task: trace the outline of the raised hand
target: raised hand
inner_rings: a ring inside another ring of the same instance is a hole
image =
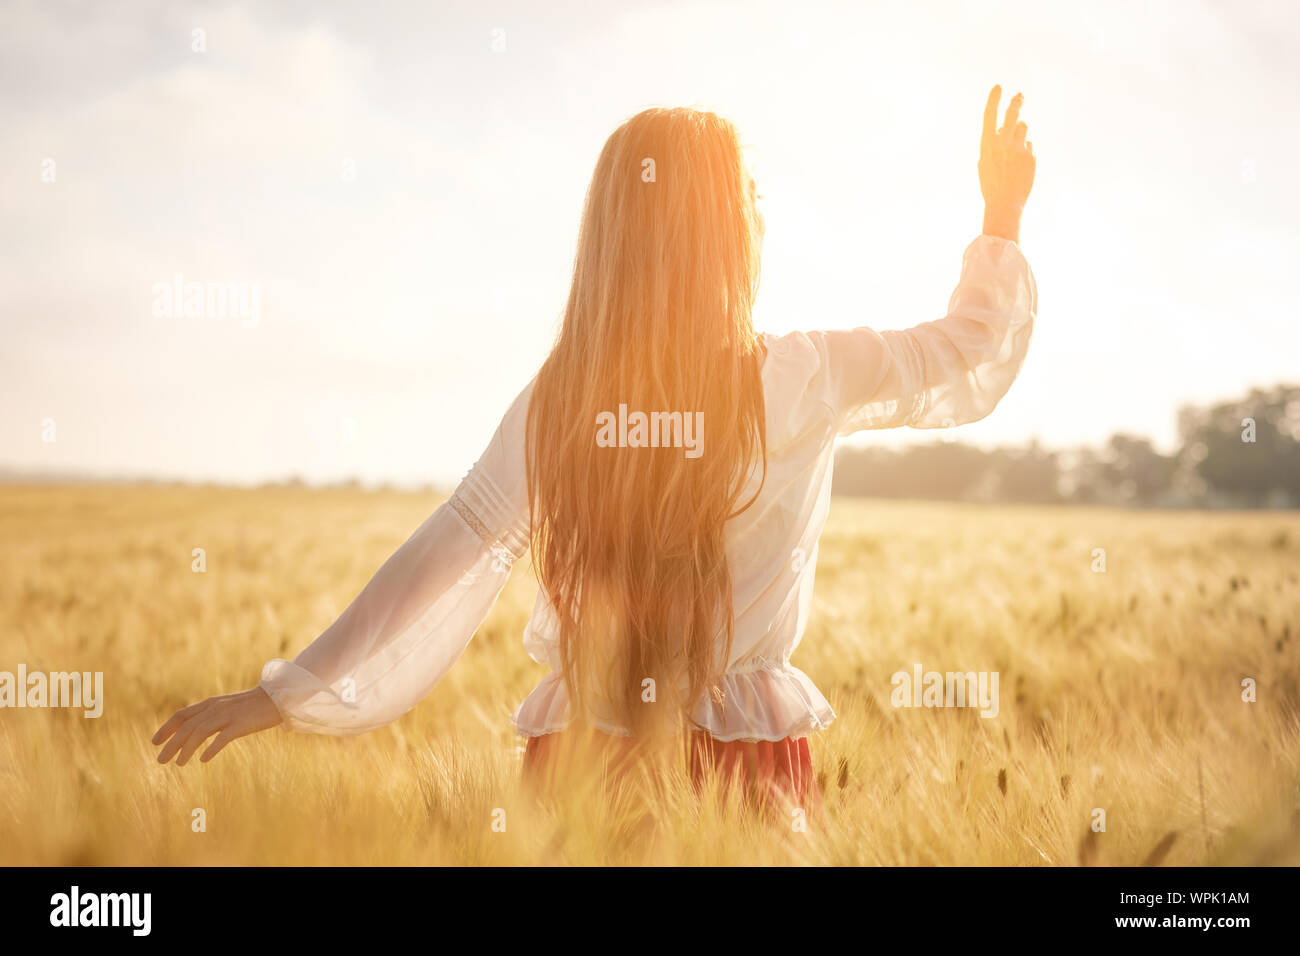
[[[179,752],[178,765],[185,765],[194,753],[207,739],[216,734],[216,739],[199,758],[206,763],[230,742],[243,736],[276,726],[284,720],[274,702],[259,686],[241,693],[211,698],[177,711],[154,735],[151,743],[158,745],[169,740],[156,759],[161,763],[166,763]]]
[[[1018,241],[1020,216],[1033,185],[1036,163],[1031,142],[1027,141],[1027,125],[1019,119],[1024,94],[1017,93],[1008,106],[1002,127],[996,126],[1001,92],[1000,84],[991,88],[985,108],[978,168],[981,190],[986,203],[984,232]]]

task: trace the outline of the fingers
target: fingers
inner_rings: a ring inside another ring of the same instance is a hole
[[[191,717],[196,715],[205,710],[213,703],[214,698],[209,698],[177,711],[156,732],[152,739],[154,745],[160,744],[170,736]]]
[[[187,738],[191,730],[186,725],[182,725],[175,733],[167,744],[159,753],[156,760],[161,764],[166,764],[181,746]]]
[[[158,762],[164,764],[168,762],[182,746],[197,726],[197,722],[202,718],[194,717],[189,719],[176,730],[168,742],[159,753],[157,758]]]
[[[185,766],[196,751],[207,739],[225,728],[225,721],[221,718],[208,718],[200,723],[189,735],[179,752],[177,759],[177,766]]]
[[[1008,139],[1012,139],[1012,134],[1018,120],[1020,111],[1024,98],[1023,93],[1017,93],[1011,100],[1008,106],[1001,131],[1003,136]]]
[[[200,758],[201,763],[207,763],[228,744],[242,735],[234,733],[230,727],[225,727],[218,735],[215,741],[205,751]]]
[[[206,763],[232,741],[252,733],[275,726],[283,721],[272,699],[259,687],[250,691],[207,700],[177,712],[154,737],[154,744],[167,741],[157,758],[159,763],[166,764],[174,757],[178,766],[184,766],[209,738],[216,734],[217,738],[202,755],[201,762]]]
[[[997,115],[1001,92],[1001,85],[994,85],[989,93],[984,113],[983,126],[981,141],[981,157],[987,156],[991,150],[996,137],[996,131]]]
[[[1018,122],[1015,127],[1013,132],[1011,145],[1013,149],[1019,150],[1023,150],[1025,146],[1027,130],[1027,125],[1023,122]]]
[[[225,724],[225,718],[220,712],[205,712],[193,714],[179,727],[158,756],[158,763],[166,763],[180,750],[183,759],[177,761],[179,765],[183,765],[192,751],[205,739]]]

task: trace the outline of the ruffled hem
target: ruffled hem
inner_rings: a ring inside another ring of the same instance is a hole
[[[799,738],[827,728],[836,716],[829,704],[808,676],[796,668],[786,665],[772,665],[767,667],[725,674],[719,681],[724,696],[721,704],[707,698],[697,702],[691,713],[692,724],[718,741],[778,741],[788,738]],[[571,722],[568,691],[560,674],[552,673],[543,680],[512,714],[512,723],[520,736],[532,738],[564,730]],[[598,730],[617,736],[629,736],[627,729],[613,722],[596,719],[589,722]]]

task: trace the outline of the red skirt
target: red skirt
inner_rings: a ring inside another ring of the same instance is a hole
[[[778,741],[718,741],[706,732],[692,729],[685,740],[686,761],[690,777],[698,789],[712,775],[720,775],[724,789],[735,783],[742,787],[747,798],[756,801],[777,800],[810,811],[820,805],[821,793],[813,769],[808,738],[788,738]],[[635,759],[638,744],[634,738],[611,735],[594,729],[574,726],[560,732],[529,738],[523,758],[523,776],[530,782],[552,785],[564,759],[573,754],[580,755],[581,766],[591,767],[601,763],[617,774]]]

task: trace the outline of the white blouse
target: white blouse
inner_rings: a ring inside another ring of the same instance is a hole
[[[901,331],[850,330],[764,335],[767,352],[762,371],[768,443],[767,478],[757,501],[727,526],[727,552],[733,577],[734,637],[720,704],[706,695],[693,706],[692,723],[720,740],[778,740],[824,729],[836,716],[808,676],[789,663],[810,615],[819,540],[830,504],[834,438],[861,429],[894,427],[939,428],[980,420],[994,408],[1018,374],[1030,340],[1037,305],[1035,277],[1016,242],[983,234],[969,244],[946,317]],[[532,382],[516,397],[484,453],[449,498],[394,553],[341,616],[291,662],[277,658],[266,664],[260,681],[292,730],[333,734],[361,733],[393,721],[419,702],[457,661],[506,584],[514,563],[529,552],[529,523],[523,439]],[[559,657],[556,618],[544,592],[540,592],[522,641],[532,659],[552,669],[511,717],[517,732],[528,737],[559,731],[572,719]],[[626,729],[597,715],[597,727],[623,735]]]

